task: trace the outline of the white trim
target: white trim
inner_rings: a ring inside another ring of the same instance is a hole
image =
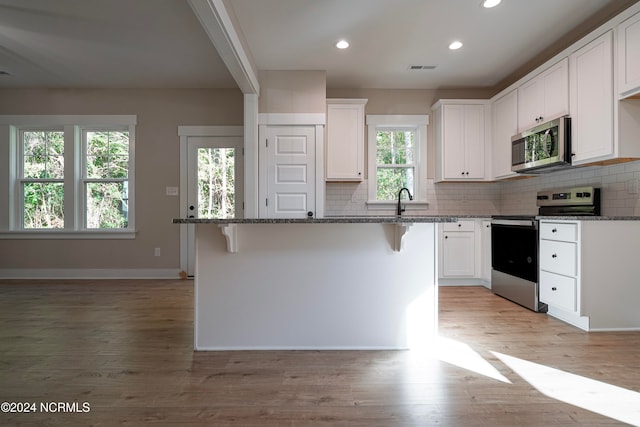
[[[429,124],[429,115],[370,115],[366,115],[366,125],[385,126],[391,126],[395,127],[402,126],[407,126],[414,127],[425,126]]]
[[[0,239],[4,239],[8,240],[13,239],[27,240],[38,239],[53,239],[74,240],[93,239],[97,240],[120,239],[135,239],[137,231],[125,229],[102,229],[96,230],[90,229],[86,230],[69,230],[61,229],[57,230],[51,229],[35,229],[31,230],[0,231]]]
[[[3,126],[1,140],[9,145],[8,169],[9,173],[8,189],[7,193],[9,202],[6,214],[8,221],[0,222],[0,239],[94,239],[113,238],[118,239],[135,238],[135,129],[138,120],[136,115],[0,115],[0,122]],[[116,130],[127,131],[129,139],[128,184],[128,223],[126,228],[110,229],[87,229],[85,219],[87,206],[84,191],[84,170],[86,159],[86,142],[84,136],[86,130]],[[65,161],[63,182],[64,188],[64,229],[23,229],[23,211],[20,182],[27,182],[22,178],[20,152],[21,132],[32,129],[55,129],[64,132]],[[0,195],[6,190],[2,189]],[[114,236],[104,237],[111,234]]]
[[[348,351],[352,350],[357,351],[404,350],[408,350],[410,347],[377,346],[229,346],[231,347],[223,346],[197,346],[197,343],[194,347],[195,351],[274,351],[313,351],[317,350],[328,351]]]
[[[179,279],[179,269],[89,269],[18,269],[8,268],[6,269],[0,269],[0,278],[5,279],[39,279],[43,278],[48,279]]]
[[[427,156],[429,115],[366,115],[367,133],[367,149],[368,159],[367,170],[369,178],[367,208],[373,210],[378,210],[385,209],[388,203],[394,201],[380,201],[376,199],[377,195],[377,189],[376,172],[377,168],[376,159],[376,137],[377,129],[386,127],[395,128],[400,128],[404,127],[416,129],[416,149],[417,161],[414,167],[415,179],[414,198],[413,205],[420,203],[424,205],[428,204],[425,193],[428,161]],[[386,204],[383,208],[376,206],[378,204]]]
[[[258,96],[254,94],[245,94],[244,97],[244,218],[258,218],[258,140],[259,133],[258,128]]]
[[[326,113],[260,113],[258,116],[258,125],[276,125],[280,126],[293,125],[325,125],[326,121]]]
[[[326,188],[325,181],[325,175],[324,154],[325,150],[324,139],[324,127],[320,125],[315,125],[315,162],[316,166],[315,183],[315,207],[314,218],[323,218],[325,213],[325,199],[326,201],[325,192]]]
[[[380,200],[371,200],[365,202],[369,210],[387,210],[391,209],[395,210],[397,207],[397,200],[393,201],[393,200],[386,201]],[[429,204],[427,201],[411,200],[402,199],[402,204],[407,211],[416,210],[426,209]]]
[[[243,36],[240,28],[235,28],[232,17],[233,11],[229,12],[225,6],[226,0],[189,0],[190,5],[212,43],[243,94],[259,94],[260,88],[255,65],[252,60],[250,50],[246,49],[241,40]]]
[[[9,125],[13,125],[18,127],[31,126],[62,126],[66,125],[89,126],[98,126],[137,125],[137,115],[0,115],[0,124]]]
[[[178,126],[178,134],[180,137],[179,160],[180,164],[179,203],[179,216],[185,219],[188,215],[187,211],[188,193],[188,137],[243,137],[244,130],[244,126],[206,126]],[[184,224],[180,226],[180,269],[186,272],[188,269],[188,226]],[[246,161],[243,166],[246,172],[247,166]]]

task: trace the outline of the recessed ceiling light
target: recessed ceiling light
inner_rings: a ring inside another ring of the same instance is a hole
[[[449,45],[449,49],[451,50],[455,50],[459,49],[464,45],[459,41],[454,41]]]
[[[486,8],[492,8],[500,4],[501,2],[501,0],[484,0],[482,4],[483,7]]]
[[[349,47],[351,45],[345,40],[341,40],[336,43],[336,47],[340,49],[345,49]]]

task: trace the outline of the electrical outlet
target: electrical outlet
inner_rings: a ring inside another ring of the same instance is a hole
[[[639,188],[638,190],[639,184],[638,179],[632,179],[627,182],[627,190],[629,194],[638,194]]]
[[[161,256],[161,248],[157,247],[155,248],[154,249],[154,256],[158,257]]]

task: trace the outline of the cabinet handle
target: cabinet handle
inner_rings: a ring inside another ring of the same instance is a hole
[[[550,288],[553,290],[551,291],[557,291],[557,288],[555,287]]]
[[[445,239],[448,239],[448,236],[445,235]]]
[[[555,229],[554,227],[552,230],[552,233],[556,233],[557,231],[556,227]]]
[[[557,258],[557,254],[552,254],[552,258]]]
[[[362,174],[362,172],[358,172],[358,175],[361,176]]]
[[[461,224],[458,224],[458,227],[461,227]]]

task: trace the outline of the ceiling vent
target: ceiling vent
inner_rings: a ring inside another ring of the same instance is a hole
[[[409,68],[409,70],[432,70],[436,68],[436,66],[434,65],[410,65]]]

